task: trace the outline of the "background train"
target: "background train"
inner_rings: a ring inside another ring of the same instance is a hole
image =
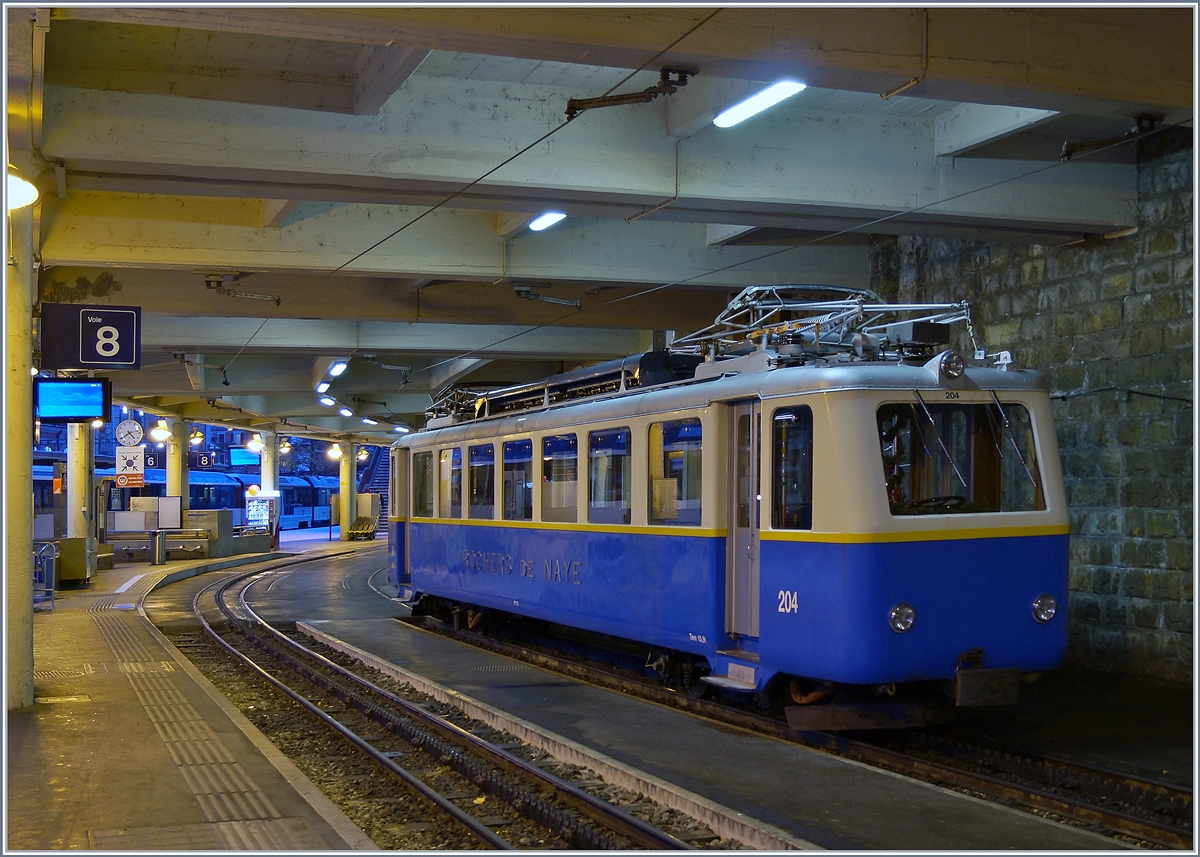
[[[330,515],[329,497],[339,492],[339,479],[331,476],[292,476],[280,475],[279,488],[283,499],[281,529],[297,529],[328,526]],[[258,474],[235,473],[193,469],[189,474],[190,509],[233,509],[233,526],[245,524],[245,491],[251,484],[261,484]],[[35,464],[33,470],[36,515],[48,512],[54,508],[53,465]],[[127,495],[134,490],[141,496],[162,496],[165,492],[165,470],[150,469],[145,472],[145,486],[139,489],[110,489]],[[97,478],[112,477],[115,470],[100,468],[96,471]],[[112,508],[128,508],[128,496],[123,496],[118,503],[109,502]]]
[[[1013,702],[1019,677],[1059,665],[1066,652],[1068,516],[1048,395],[1038,373],[1016,369],[1007,354],[985,366],[970,365],[946,346],[945,317],[873,329],[832,323],[781,325],[727,360],[660,352],[481,396],[474,413],[448,413],[393,445],[389,548],[392,581],[424,611],[515,614],[639,642],[651,661],[729,691],[810,703],[861,692],[890,694],[907,683],[946,682],[960,705]],[[886,311],[858,300],[855,319]]]

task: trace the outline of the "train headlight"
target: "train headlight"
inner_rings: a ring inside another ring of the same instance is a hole
[[[965,363],[961,355],[957,351],[949,350],[942,354],[939,368],[942,374],[951,379],[956,379],[962,376],[965,369]]]
[[[911,605],[902,602],[897,604],[889,610],[888,619],[889,626],[895,633],[905,633],[911,629],[915,621],[915,610]]]
[[[1043,594],[1035,598],[1031,606],[1032,615],[1035,620],[1040,623],[1047,623],[1053,619],[1057,612],[1057,603],[1055,598],[1048,594]]]

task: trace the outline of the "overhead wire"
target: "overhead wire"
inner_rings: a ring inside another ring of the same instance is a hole
[[[488,350],[522,336],[553,325],[577,315],[681,285],[810,246],[825,241],[864,230],[882,223],[989,190],[1076,162],[1137,140],[1147,138],[1174,128],[1191,125],[1191,119],[1162,126],[1137,136],[1124,139],[1094,150],[1069,161],[1058,161],[1000,180],[927,203],[896,212],[776,250],[767,252],[684,278],[623,295],[579,309],[505,337],[494,342],[432,364],[430,369]]]
[[[413,218],[334,268],[324,272],[314,282],[280,302],[287,303],[316,287],[324,280],[336,274],[423,219],[446,205],[571,124],[580,114],[573,114],[556,126],[479,176],[461,187]],[[677,38],[607,89],[600,97],[608,96],[714,18],[723,8],[718,7]],[[270,319],[266,318],[223,368],[227,370],[253,341]]]

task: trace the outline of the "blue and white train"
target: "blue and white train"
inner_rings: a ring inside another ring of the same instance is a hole
[[[899,308],[868,303],[866,294],[801,312],[775,289],[776,311],[764,310],[761,293],[748,342],[738,347],[727,323],[692,355],[655,352],[479,397],[475,414],[445,413],[392,446],[389,552],[391,580],[406,597],[476,611],[502,611],[638,642],[726,690],[758,694],[784,687],[795,702],[811,702],[834,689],[855,687],[890,692],[907,681],[955,680],[960,704],[1010,700],[1019,676],[1058,666],[1067,648],[1068,515],[1048,394],[1038,373],[1016,368],[1006,351],[967,363],[949,345],[949,322],[967,320],[965,305]],[[895,322],[897,309],[925,309],[923,319]]]

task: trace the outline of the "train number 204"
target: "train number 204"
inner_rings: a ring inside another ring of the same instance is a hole
[[[778,612],[783,613],[793,613],[798,612],[798,600],[796,591],[791,591],[779,590],[778,595],[779,603]]]

